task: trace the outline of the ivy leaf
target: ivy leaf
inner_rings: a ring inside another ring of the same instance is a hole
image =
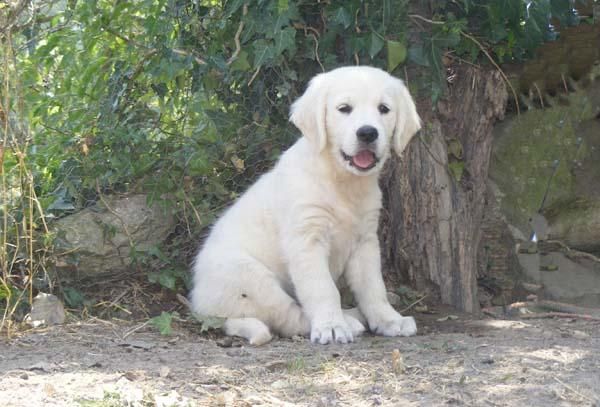
[[[430,64],[429,60],[425,54],[422,46],[413,46],[408,49],[408,56],[409,60],[415,63],[415,64],[427,67],[431,65]]]
[[[4,300],[11,296],[11,294],[10,287],[8,286],[0,285],[0,300]]]
[[[343,7],[339,7],[334,13],[332,16],[331,20],[336,23],[340,24],[346,29],[351,25],[352,21],[352,17],[350,13]]]
[[[254,69],[258,68],[264,65],[272,60],[274,56],[273,49],[272,45],[268,43],[264,40],[258,40],[254,45]]]
[[[291,50],[295,48],[295,40],[296,30],[292,27],[288,27],[279,31],[275,38],[275,55],[280,55],[286,50]]]
[[[65,302],[69,307],[74,308],[78,308],[85,304],[85,298],[83,294],[78,290],[74,288],[70,287],[65,287],[63,291],[64,298]]]
[[[71,201],[69,200],[71,199],[66,199],[65,196],[59,196],[48,206],[47,210],[69,211],[75,209],[75,207]]]
[[[172,269],[166,269],[159,272],[152,272],[148,274],[148,281],[154,284],[158,283],[160,285],[166,288],[171,290],[175,289],[177,277]]]
[[[231,63],[230,68],[233,71],[246,71],[250,70],[251,66],[249,62],[248,61],[248,53],[245,51],[240,51],[236,59]]]
[[[278,15],[271,29],[266,31],[265,36],[270,39],[274,38],[279,34],[283,27],[287,27],[289,24],[290,19],[288,15],[288,13],[283,13]]]
[[[289,1],[287,0],[278,0],[277,6],[278,10],[279,15],[280,14],[287,10],[289,6]]]
[[[176,278],[172,273],[166,272],[163,272],[159,273],[158,281],[160,285],[166,288],[174,290],[176,285]]]
[[[172,324],[173,314],[162,311],[161,315],[151,318],[150,322],[154,327],[158,329],[161,335],[167,335],[167,336],[172,334]]]
[[[200,315],[201,314],[192,313],[192,316],[201,324],[200,333],[205,332],[209,330],[214,330],[221,329],[224,325],[226,318],[210,316]]]
[[[159,247],[155,246],[153,246],[149,248],[148,253],[149,255],[153,256],[166,263],[170,263],[170,261],[166,255],[161,251]]]
[[[234,0],[230,2],[229,1],[225,10],[224,17],[227,18],[231,17],[237,10],[241,8],[245,0]]]
[[[459,183],[461,179],[464,171],[464,162],[462,161],[454,161],[448,163],[448,167],[454,179]]]
[[[401,64],[406,60],[407,54],[407,50],[405,44],[396,41],[386,40],[387,50],[387,68],[388,72],[392,72],[397,66]]]
[[[385,43],[383,39],[380,36],[373,32],[371,35],[370,41],[369,54],[372,60],[379,52],[380,52],[383,47]]]

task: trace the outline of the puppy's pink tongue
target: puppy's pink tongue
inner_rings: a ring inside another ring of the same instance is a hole
[[[369,167],[373,165],[375,161],[375,157],[374,153],[368,150],[363,150],[358,153],[352,157],[352,162],[356,167],[364,169]]]

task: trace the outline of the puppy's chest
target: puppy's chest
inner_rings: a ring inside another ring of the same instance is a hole
[[[366,219],[349,222],[341,222],[333,225],[331,232],[329,267],[332,275],[335,279],[339,278],[344,271],[346,265],[349,259],[356,250],[362,237],[367,233],[372,225],[369,225]]]

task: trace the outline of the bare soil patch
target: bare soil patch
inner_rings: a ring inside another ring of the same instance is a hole
[[[600,322],[568,319],[497,320],[479,319],[446,310],[434,316],[418,314],[419,335],[411,338],[385,338],[367,335],[348,345],[311,345],[307,339],[279,339],[261,347],[251,347],[239,340],[229,341],[218,335],[199,335],[191,325],[179,324],[172,336],[162,336],[152,327],[139,323],[95,320],[81,321],[62,326],[30,331],[0,342],[0,406],[214,406],[292,405],[297,406],[425,406],[448,405],[489,406],[600,406]],[[458,315],[458,319],[437,320],[449,314]]]

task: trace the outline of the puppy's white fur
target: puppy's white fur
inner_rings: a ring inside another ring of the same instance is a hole
[[[290,120],[301,130],[303,137],[284,153],[273,170],[263,175],[216,223],[193,265],[194,285],[191,295],[193,310],[199,314],[226,317],[225,330],[227,334],[241,336],[258,345],[270,341],[272,332],[285,336],[310,335],[311,341],[323,344],[335,341],[345,344],[364,331],[364,323],[373,332],[388,336],[408,336],[417,333],[413,317],[402,317],[388,302],[380,268],[380,252],[377,231],[381,200],[377,177],[392,148],[399,155],[420,127],[420,120],[411,96],[402,82],[379,69],[368,67],[345,67],[315,76],[306,91],[292,106]],[[358,303],[358,310],[343,311],[336,282],[343,274]],[[357,131],[365,125],[377,130],[378,138],[367,145],[357,137]],[[369,168],[359,165],[354,157],[367,148],[376,160]]]

